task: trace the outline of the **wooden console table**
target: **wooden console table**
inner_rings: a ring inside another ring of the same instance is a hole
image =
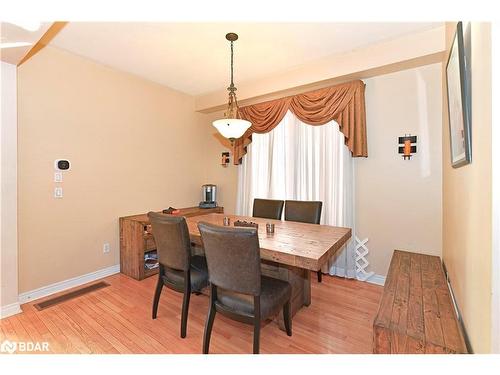
[[[120,265],[121,273],[125,274],[135,279],[140,280],[158,273],[158,268],[152,269],[145,269],[144,262],[144,257],[145,253],[156,250],[156,245],[153,236],[150,231],[150,223],[146,213],[119,218],[120,244]],[[223,213],[223,207],[203,209],[197,207],[181,208],[179,213],[175,215],[189,217],[204,215],[212,213]]]

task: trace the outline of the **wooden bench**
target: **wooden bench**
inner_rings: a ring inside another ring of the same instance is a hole
[[[441,262],[439,257],[395,250],[392,257],[378,313],[374,321],[373,334],[373,353],[467,353],[467,349],[448,288]]]

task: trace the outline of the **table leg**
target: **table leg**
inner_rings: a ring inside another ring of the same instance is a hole
[[[311,288],[311,280],[310,271],[301,268],[290,266],[268,261],[262,261],[262,274],[271,277],[287,281],[290,283],[292,289],[291,304],[291,312],[293,317],[304,305],[308,306],[310,304]],[[285,331],[283,316],[283,312],[281,311],[277,318],[277,322],[281,330]]]
[[[311,303],[311,272],[307,271],[306,270],[304,281],[304,299],[303,301],[305,306],[309,306]]]

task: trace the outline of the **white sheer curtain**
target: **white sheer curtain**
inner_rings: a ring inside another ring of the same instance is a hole
[[[248,151],[239,167],[238,186],[237,214],[251,216],[254,198],[309,200],[318,200],[323,202],[321,224],[351,227],[354,239],[354,180],[353,161],[350,152],[344,143],[344,137],[335,121],[319,126],[305,124],[289,111],[279,125],[269,133],[252,135],[252,142],[248,147]],[[355,264],[354,241],[352,240],[322,269],[324,273],[355,278]]]

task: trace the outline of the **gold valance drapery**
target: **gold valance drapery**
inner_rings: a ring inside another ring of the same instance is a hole
[[[234,164],[241,164],[241,159],[246,153],[246,148],[251,142],[252,133],[266,133],[274,129],[281,121],[288,110],[292,111],[301,121],[310,125],[323,125],[333,120],[337,122],[341,131],[345,137],[345,143],[351,152],[353,157],[367,157],[366,125],[365,102],[364,94],[365,84],[360,80],[349,82],[297,95],[256,104],[240,108],[239,112],[241,118],[250,121],[252,125],[243,136],[235,141],[233,146]]]

